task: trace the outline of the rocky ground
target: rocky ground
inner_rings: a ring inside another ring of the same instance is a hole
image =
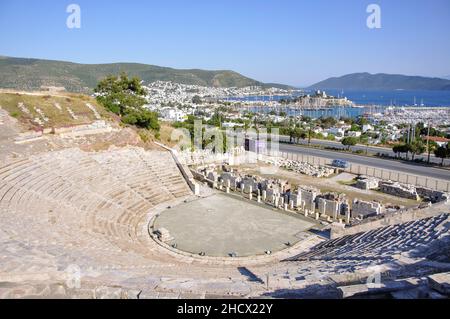
[[[128,128],[122,128],[115,123],[109,123],[116,129],[112,132],[108,133],[88,135],[80,137],[72,138],[49,134],[38,140],[18,144],[14,141],[18,134],[27,130],[16,119],[9,116],[6,111],[0,108],[0,163],[7,163],[21,157],[28,157],[32,155],[50,151],[60,150],[66,148],[70,148],[77,147],[84,151],[96,151],[105,150],[112,146],[122,147],[129,145],[138,146],[147,149],[161,149],[151,141],[144,143],[134,129]]]
[[[412,200],[401,198],[385,194],[372,190],[365,190],[359,189],[350,185],[356,175],[345,173],[329,178],[319,178],[305,175],[279,168],[277,171],[277,176],[287,180],[295,185],[302,185],[313,186],[319,189],[323,192],[330,192],[345,193],[351,201],[355,198],[368,201],[377,200],[385,204],[389,204],[405,206],[407,207],[417,205],[417,202]],[[269,178],[274,176],[272,175],[263,174],[264,170],[260,168],[269,165],[260,163],[257,165],[247,165],[240,169],[245,169],[250,174],[260,175]]]

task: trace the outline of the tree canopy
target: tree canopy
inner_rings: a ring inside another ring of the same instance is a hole
[[[448,143],[446,146],[442,146],[433,151],[436,157],[441,158],[442,162],[441,163],[442,166],[446,157],[447,158],[450,157],[450,146]]]
[[[120,76],[111,75],[105,78],[98,83],[95,91],[97,94],[97,101],[107,109],[121,117],[122,123],[133,125],[139,127],[158,131],[160,127],[157,114],[148,110],[143,107],[146,102],[145,96],[146,92],[144,88],[141,84],[141,80],[137,77],[129,78],[125,73],[121,73]]]
[[[409,150],[412,154],[412,159],[413,161],[416,154],[421,154],[426,151],[426,146],[424,145],[422,140],[418,139],[415,139],[410,145]]]
[[[350,149],[350,147],[356,145],[358,143],[358,139],[354,137],[345,137],[342,141],[341,143],[345,146],[347,146],[348,149]]]

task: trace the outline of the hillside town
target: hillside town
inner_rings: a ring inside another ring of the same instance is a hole
[[[299,91],[274,88],[251,87],[239,88],[219,88],[180,84],[172,82],[157,81],[146,85],[147,97],[147,109],[157,112],[161,121],[170,123],[176,127],[190,127],[194,120],[201,120],[205,123],[227,129],[259,129],[277,128],[281,136],[288,136],[290,142],[298,143],[305,140],[310,144],[311,139],[344,144],[346,148],[359,144],[367,146],[381,146],[393,149],[392,155],[415,158],[415,153],[433,153],[437,148],[446,146],[450,139],[450,109],[443,107],[428,108],[424,107],[388,107],[379,112],[367,112],[357,117],[331,116],[310,117],[303,115],[302,110],[317,109],[336,109],[348,107],[355,107],[353,102],[344,97],[332,97],[324,91],[317,91],[313,94],[305,94]],[[414,141],[416,148],[399,147],[403,145],[412,145]],[[360,154],[369,151],[359,149]],[[278,96],[278,100],[271,99],[272,96]]]
[[[354,106],[353,102],[344,97],[336,97],[328,95],[325,91],[318,90],[312,94],[307,94],[298,89],[287,89],[272,87],[251,86],[242,88],[232,87],[209,87],[194,85],[181,84],[168,81],[157,81],[143,85],[147,92],[147,108],[153,111],[159,112],[162,119],[168,121],[181,121],[189,115],[200,114],[204,113],[209,114],[219,108],[226,107],[235,111],[245,112],[254,107],[259,108],[269,107],[275,110],[284,108],[288,105],[295,108],[309,108],[313,109],[326,108],[338,106]]]

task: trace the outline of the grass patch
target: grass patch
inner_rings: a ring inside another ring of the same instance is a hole
[[[353,180],[347,181],[337,181],[338,184],[345,186],[354,186],[356,185],[356,181],[354,178]]]
[[[16,111],[12,111],[14,112],[11,112],[10,116],[15,118],[19,118],[20,114],[20,113]]]
[[[146,143],[152,138],[149,136],[149,132],[145,130],[140,130],[138,133],[139,136],[142,142]]]
[[[90,103],[104,120],[111,119],[110,113],[97,103],[95,99],[89,96],[79,95],[62,96],[40,95],[17,94],[11,93],[0,93],[0,106],[5,110],[13,117],[18,119],[20,123],[29,129],[35,129],[40,127],[34,120],[36,117],[42,120],[42,116],[37,112],[35,108],[39,108],[50,121],[43,123],[43,128],[60,127],[90,123],[96,120],[94,113],[85,104]],[[29,113],[23,112],[17,105],[22,102]],[[73,119],[67,108],[71,109],[77,118]],[[61,110],[56,106],[60,106]]]
[[[174,129],[171,125],[163,122],[161,125],[159,133],[159,139],[161,142],[162,143],[171,147],[175,146],[177,142],[171,140],[171,136]]]

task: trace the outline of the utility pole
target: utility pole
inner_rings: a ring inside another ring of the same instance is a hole
[[[366,155],[368,155],[369,143],[369,142],[371,138],[370,137],[367,139],[366,146]]]
[[[428,159],[428,163],[430,163],[430,156],[431,154],[429,145],[430,133],[430,122],[428,122],[427,127],[428,125],[427,140],[427,147]]]
[[[308,146],[310,146],[311,142],[311,135],[312,129],[312,125],[311,122],[309,127],[308,142]]]
[[[408,126],[407,141],[406,140],[407,143],[405,144],[410,144],[410,136],[411,128],[410,130],[411,125],[409,123]]]

